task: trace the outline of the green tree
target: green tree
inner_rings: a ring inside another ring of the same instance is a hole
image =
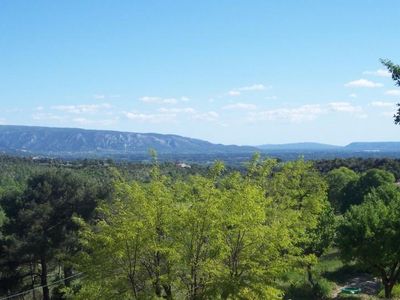
[[[326,183],[310,163],[302,161],[279,164],[273,160],[260,161],[257,155],[250,164],[247,174],[236,172],[225,174],[223,164],[217,162],[211,167],[207,176],[195,175],[183,180],[161,176],[157,166],[151,173],[150,181],[143,183],[118,181],[115,185],[113,202],[100,205],[98,222],[93,226],[87,225],[81,236],[86,250],[78,260],[86,276],[77,299],[144,299],[148,298],[207,299],[281,299],[284,294],[277,283],[284,273],[300,266],[312,254],[306,253],[304,244],[311,239],[311,231],[321,224],[320,216],[326,207]],[[315,239],[314,244],[320,243]]]
[[[179,182],[177,186],[177,200],[180,204],[179,217],[177,221],[179,228],[179,234],[176,235],[177,247],[177,253],[179,258],[178,267],[178,272],[181,284],[185,287],[187,299],[203,299],[212,292],[213,284],[217,277],[216,272],[216,268],[221,257],[221,240],[222,238],[220,229],[222,224],[222,205],[224,196],[221,190],[217,188],[217,180],[224,168],[222,164],[218,162],[211,169],[208,176],[191,176],[187,182]]]
[[[100,218],[93,227],[87,225],[82,234],[82,241],[86,251],[79,257],[80,269],[87,274],[87,279],[77,298],[82,299],[138,299],[160,297],[167,299],[172,299],[172,283],[174,279],[174,238],[175,226],[177,218],[172,196],[172,190],[166,177],[160,175],[158,167],[156,165],[151,172],[151,182],[144,184],[134,182],[130,184],[121,179],[115,182],[114,200],[110,203],[103,203],[98,210]]]
[[[392,78],[397,86],[400,86],[400,66],[396,64],[394,64],[391,60],[385,59],[381,59],[382,64],[386,66],[389,72],[391,73],[392,77]],[[399,107],[395,115],[393,116],[395,124],[399,125],[400,123],[400,103],[398,103],[397,106]]]
[[[78,229],[77,225],[73,220],[73,215],[78,215],[85,219],[90,217],[96,205],[96,198],[97,194],[90,182],[72,172],[57,170],[50,170],[34,176],[29,179],[25,190],[20,194],[16,193],[8,194],[2,198],[2,203],[8,219],[3,229],[6,233],[15,237],[15,243],[9,247],[20,258],[16,263],[21,264],[30,263],[33,273],[39,264],[40,282],[43,292],[43,299],[46,300],[50,298],[48,283],[49,266],[54,257],[66,246],[66,242],[70,241],[69,236]]]
[[[336,213],[342,212],[344,211],[343,206],[345,202],[346,196],[346,187],[352,182],[356,182],[359,177],[355,172],[345,167],[341,167],[331,171],[327,173],[326,178],[328,185],[328,198],[334,209]]]
[[[342,211],[346,211],[351,205],[358,205],[362,203],[366,195],[372,191],[373,189],[383,185],[389,184],[393,184],[395,182],[395,178],[393,174],[387,171],[378,169],[370,169],[361,175],[357,181],[350,181],[348,185],[344,189],[344,201],[342,205]]]
[[[336,221],[334,212],[328,201],[323,210],[318,217],[317,226],[313,228],[307,230],[307,238],[303,245],[304,252],[307,258],[305,261],[305,265],[307,273],[307,277],[308,281],[311,286],[316,297],[321,298],[322,295],[319,294],[318,285],[319,284],[314,277],[313,268],[320,258],[331,246],[334,240],[336,232]]]
[[[400,274],[400,250],[397,243],[400,239],[400,188],[392,184],[381,186],[373,190],[365,197],[365,201],[360,205],[351,207],[344,217],[338,228],[338,242],[343,258],[347,261],[355,260],[359,263],[364,265],[381,278],[385,291],[385,297],[390,299],[392,289],[399,278]]]

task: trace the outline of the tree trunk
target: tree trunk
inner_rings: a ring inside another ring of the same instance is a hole
[[[46,257],[43,255],[42,255],[40,260],[41,264],[41,282],[43,294],[43,300],[50,300],[48,284],[47,283],[47,266]]]
[[[35,285],[35,267],[34,262],[32,262],[30,263],[31,277],[31,283],[32,295],[32,299],[35,300],[36,300]]]
[[[387,283],[384,283],[385,294],[385,298],[390,299],[391,299],[392,289],[393,289],[394,283],[389,282],[385,282]]]

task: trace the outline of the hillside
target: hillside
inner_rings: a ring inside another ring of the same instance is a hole
[[[332,145],[319,143],[307,142],[301,142],[303,143],[299,143],[277,144],[268,144],[257,146],[259,149],[266,150],[281,150],[285,151],[292,150],[311,150],[318,151],[333,150],[337,150],[342,148],[343,147]]]
[[[162,154],[231,153],[247,153],[256,151],[256,148],[231,145],[214,144],[206,141],[174,135],[169,135],[150,133],[140,133],[97,130],[89,130],[73,128],[59,128],[24,126],[10,126],[2,125],[0,128],[0,150],[7,153],[14,152],[26,152],[34,154],[50,154],[54,155],[77,154],[83,155],[88,154],[146,154],[149,149],[153,149]]]
[[[356,151],[387,152],[399,152],[400,150],[400,142],[353,142],[346,146],[345,148],[349,150]]]

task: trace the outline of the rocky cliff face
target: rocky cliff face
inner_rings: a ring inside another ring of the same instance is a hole
[[[149,133],[137,133],[99,130],[89,130],[70,128],[58,128],[23,126],[10,126],[4,125],[0,127],[0,150],[5,151],[21,151],[42,154],[88,153],[124,153],[137,154],[147,153],[149,149],[153,149],[160,153],[194,154],[197,153],[243,153],[256,151],[256,148],[250,147],[243,147],[232,145],[213,144],[206,141],[184,137],[176,135],[168,135]]]

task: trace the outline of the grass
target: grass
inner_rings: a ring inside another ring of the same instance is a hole
[[[287,274],[286,280],[282,283],[282,287],[287,291],[286,294],[285,299],[301,300],[342,299],[357,299],[370,300],[383,299],[377,296],[361,294],[359,295],[346,295],[340,294],[334,298],[333,294],[334,290],[341,286],[343,286],[351,279],[361,276],[368,277],[366,270],[354,263],[345,264],[340,260],[338,249],[331,249],[330,251],[320,258],[318,264],[313,267],[313,275],[319,286],[317,291],[312,291],[311,287],[307,279],[305,270],[300,270]],[[315,292],[320,293],[317,297]]]

